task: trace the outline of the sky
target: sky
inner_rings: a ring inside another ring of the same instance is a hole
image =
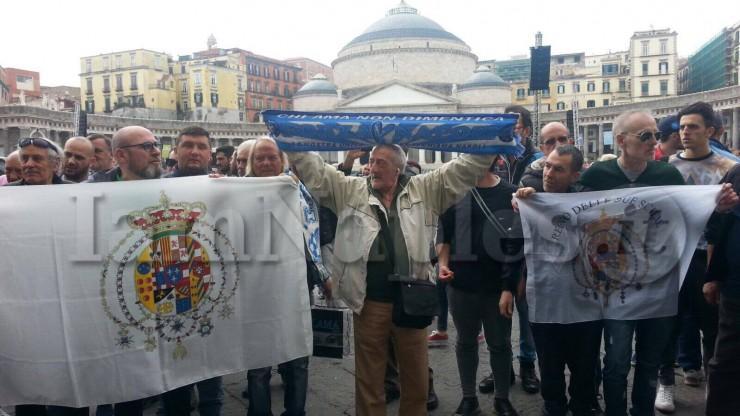
[[[56,1],[25,0],[3,2],[0,23],[0,66],[26,69],[40,72],[41,84],[48,86],[64,85],[79,86],[80,57],[141,48],[165,52],[175,57],[205,49],[208,36],[213,33],[222,49],[236,47],[278,59],[302,56],[330,65],[340,49],[397,4],[400,0],[215,0],[199,1],[129,0],[116,2],[80,0]],[[580,0],[547,1],[441,0],[406,0],[409,4],[467,43],[480,60],[507,59],[515,55],[527,55],[537,30],[543,33],[545,45],[551,45],[553,54],[577,52],[597,54],[628,49],[630,37],[634,31],[669,28],[676,31],[679,56],[689,56],[724,28],[740,22],[740,0],[708,0],[690,5],[686,2],[640,0],[592,1]]]

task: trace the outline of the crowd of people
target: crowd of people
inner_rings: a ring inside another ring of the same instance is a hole
[[[513,105],[505,111],[520,114],[515,129],[526,151],[521,155],[462,155],[427,173],[399,145],[383,144],[368,150],[350,151],[339,165],[326,164],[317,153],[283,153],[273,139],[265,137],[213,150],[209,132],[197,126],[181,131],[168,158],[162,160],[162,146],[150,130],[135,125],[119,129],[112,137],[96,134],[68,139],[62,148],[46,138],[24,138],[7,158],[1,182],[10,186],[45,185],[158,179],[201,175],[270,177],[289,174],[301,185],[301,202],[320,219],[322,253],[305,252],[309,294],[317,285],[326,297],[338,299],[354,313],[356,415],[386,415],[386,403],[400,398],[400,416],[424,415],[438,405],[427,347],[447,342],[448,309],[456,328],[455,353],[462,392],[455,415],[481,415],[478,393],[494,393],[494,409],[499,416],[519,415],[509,397],[515,378],[511,334],[513,314],[519,314],[519,375],[524,391],[543,396],[543,416],[654,415],[654,409],[667,414],[676,411],[674,363],[682,369],[684,384],[699,387],[707,376],[706,415],[737,415],[740,408],[740,262],[735,254],[740,246],[740,211],[737,207],[740,188],[740,159],[719,141],[723,131],[722,120],[707,103],[697,102],[659,121],[644,111],[628,111],[615,119],[612,130],[619,156],[588,163],[565,125],[553,122],[542,127],[539,137],[532,137],[532,120],[527,109]],[[654,301],[677,304],[677,314],[646,319],[604,320],[563,324],[529,321],[526,291],[527,272],[517,202],[538,193],[573,193],[648,186],[724,184],[714,212],[695,251],[679,295]],[[200,415],[221,415],[223,402],[222,379],[216,377],[161,394],[162,415],[190,415],[190,395],[197,390]],[[278,365],[285,387],[284,416],[298,416],[306,414],[309,356]],[[246,396],[249,400],[248,416],[271,416],[270,388],[271,367],[248,370]],[[422,282],[435,282],[440,308],[435,331],[428,333],[432,320],[407,313],[406,304],[415,292],[404,290]],[[90,409],[35,405],[16,406],[16,416],[87,415]],[[144,398],[130,402],[98,406],[97,415],[143,415]],[[490,373],[477,383],[479,343],[484,342],[490,353]],[[634,366],[632,394],[628,401],[627,387],[630,368]]]

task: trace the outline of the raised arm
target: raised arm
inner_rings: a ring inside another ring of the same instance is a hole
[[[324,162],[322,158],[316,153],[312,152],[297,152],[293,153],[287,153],[290,164],[296,168],[298,175],[303,183],[315,197],[319,199],[320,205],[328,208],[337,214],[339,209],[345,205],[348,197],[352,195],[353,191],[359,191],[361,187],[362,178],[345,176],[345,174],[334,167]]]
[[[461,154],[458,158],[446,163],[440,168],[425,174],[412,177],[411,181],[418,181],[424,201],[429,204],[435,214],[439,215],[465,195],[485,173],[494,160],[495,155],[481,155]]]

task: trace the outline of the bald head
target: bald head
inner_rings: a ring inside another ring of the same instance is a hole
[[[543,127],[540,134],[540,148],[546,157],[557,147],[570,143],[569,132],[566,126],[558,122],[551,122]]]
[[[149,130],[140,126],[128,126],[120,129],[114,134],[111,143],[112,149],[114,152],[118,149],[124,146],[128,146],[132,144],[137,144],[141,139],[154,137],[153,133]]]
[[[89,170],[94,157],[94,146],[86,137],[72,137],[65,142],[64,151],[63,171],[65,179],[74,182],[81,182],[87,179]]]
[[[161,152],[159,143],[151,131],[145,128],[137,126],[129,126],[120,129],[113,135],[112,142],[114,157],[121,171],[123,180],[130,180],[151,179],[158,178],[161,173]]]
[[[21,163],[20,154],[18,149],[10,154],[6,157],[5,172],[8,182],[14,182],[22,179],[22,167]]]

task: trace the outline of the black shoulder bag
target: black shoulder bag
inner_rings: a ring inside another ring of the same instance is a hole
[[[389,226],[384,215],[378,207],[374,206],[378,218],[381,225],[381,231],[386,247],[386,260],[394,270],[394,274],[388,276],[388,281],[397,284],[397,291],[393,306],[392,321],[397,327],[421,329],[428,327],[439,312],[439,306],[437,290],[435,283],[425,280],[420,280],[407,276],[403,276],[396,273],[395,256],[395,250]]]

